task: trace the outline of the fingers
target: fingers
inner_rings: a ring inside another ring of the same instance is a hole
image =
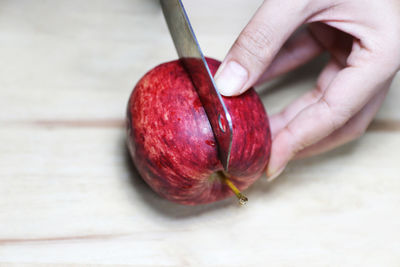
[[[298,152],[306,147],[319,141],[332,133],[332,132],[341,127],[366,104],[383,84],[383,82],[375,79],[376,67],[371,63],[361,67],[348,67],[340,71],[331,82],[322,96],[318,101],[305,108],[301,111],[278,133],[273,141],[271,156],[267,172],[267,176],[272,176],[284,168],[289,160]]]
[[[307,15],[302,5],[304,1],[294,1],[289,4],[284,4],[278,0],[269,0],[264,2],[250,21],[240,34],[221,65],[215,77],[217,87],[222,94],[228,96],[237,95],[244,92],[256,82],[271,62],[283,44],[294,31],[304,22]]]
[[[280,75],[290,71],[304,64],[320,54],[323,50],[322,46],[311,36],[311,34],[307,28],[304,28],[288,40],[282,47],[265,72],[261,76],[257,82],[258,85]]]
[[[296,154],[295,158],[297,159],[311,156],[319,154],[330,150],[340,146],[356,139],[363,135],[368,126],[371,122],[375,116],[382,104],[386,96],[390,86],[386,85],[377,95],[373,97],[367,105],[359,112],[353,117],[343,126],[335,131],[327,137],[316,143],[308,147]]]
[[[335,60],[331,60],[324,68],[321,73],[316,84],[316,88],[310,91],[287,106],[284,110],[277,114],[270,116],[271,132],[273,140],[277,134],[302,110],[307,107],[317,102],[322,96],[322,95],[329,84],[342,67]]]
[[[353,39],[351,36],[322,23],[312,23],[305,28],[298,32],[287,41],[282,47],[265,72],[261,76],[257,82],[258,85],[280,75],[292,70],[312,59],[324,51],[328,51],[333,58],[343,66],[345,66],[347,57],[351,51]]]

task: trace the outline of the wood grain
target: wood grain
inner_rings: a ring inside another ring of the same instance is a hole
[[[187,207],[168,202],[154,194],[138,175],[127,152],[124,121],[127,100],[136,81],[148,70],[161,62],[174,59],[176,55],[157,2],[152,0],[80,1],[1,1],[0,7],[0,266],[233,266],[346,266],[399,266],[400,184],[399,174],[400,128],[400,78],[396,78],[382,108],[364,136],[359,140],[318,157],[292,162],[278,180],[268,184],[264,176],[245,193],[249,198],[248,206],[240,207],[231,199],[205,206]],[[261,1],[202,1],[186,0],[185,4],[201,44],[208,55],[221,59]],[[312,88],[323,62],[318,60],[258,90],[269,113],[277,112],[291,101]]]
[[[399,132],[400,130],[400,121],[398,120],[385,120],[381,119],[379,120],[374,120],[369,127],[367,131],[371,131],[390,132]]]
[[[112,238],[120,237],[122,235],[111,234],[113,235],[94,235],[72,236],[61,236],[57,237],[39,238],[24,238],[4,239],[0,239],[0,245],[6,245],[22,243],[47,243],[63,241],[74,241],[95,240],[106,240]]]

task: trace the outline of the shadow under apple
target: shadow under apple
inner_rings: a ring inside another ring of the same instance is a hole
[[[122,147],[121,151],[124,151],[124,165],[126,170],[129,174],[129,182],[133,190],[135,190],[135,195],[139,196],[147,206],[157,213],[167,217],[179,219],[180,218],[186,218],[199,216],[204,213],[209,213],[217,210],[239,205],[236,198],[232,197],[224,200],[209,204],[194,206],[185,206],[168,200],[161,197],[153,191],[141,177],[133,163],[126,143],[126,139],[124,136],[120,142]]]
[[[161,197],[153,191],[141,177],[133,163],[127,147],[125,138],[122,138],[120,142],[124,152],[124,165],[127,173],[129,173],[129,184],[135,195],[139,197],[146,206],[158,215],[170,219],[178,219],[183,220],[201,216],[207,216],[212,213],[217,213],[224,209],[241,208],[234,196],[214,203],[195,206],[187,206],[172,202]],[[315,179],[306,179],[303,174],[300,178],[298,175],[299,171],[308,172],[304,169],[327,165],[329,161],[351,154],[358,148],[358,142],[356,141],[326,153],[312,157],[291,162],[283,174],[272,182],[267,182],[264,175],[244,192],[249,198],[249,202],[247,205],[251,206],[251,202],[266,195],[271,195],[278,194],[283,190],[287,190],[310,186],[310,183],[315,182]],[[321,170],[321,177],[316,179],[326,179]],[[268,205],[268,201],[264,204]]]

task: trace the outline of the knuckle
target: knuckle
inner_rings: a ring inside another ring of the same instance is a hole
[[[244,29],[240,36],[237,40],[235,44],[247,57],[253,58],[257,61],[262,65],[264,65],[268,63],[270,59],[271,55],[269,47],[270,47],[272,43],[271,36],[272,36],[271,31],[264,25],[262,24],[257,27],[252,27]]]
[[[344,125],[349,119],[351,116],[351,112],[346,109],[343,105],[339,107],[339,106],[333,104],[328,101],[325,96],[322,96],[319,101],[319,102],[323,107],[325,110],[326,118],[328,121],[329,127],[328,131],[332,132]]]
[[[388,55],[383,57],[384,61],[383,63],[382,61],[382,66],[389,71],[388,72],[389,76],[393,76],[399,69],[400,71],[400,43],[397,47],[396,45],[396,49],[392,49],[391,51],[396,51],[394,55]]]
[[[318,82],[315,89],[311,91],[311,99],[312,99],[314,103],[318,101],[322,98],[323,94],[323,90],[320,84]]]
[[[385,74],[391,75],[400,69],[400,37],[392,37],[397,35],[394,30],[388,30],[388,34],[387,32],[377,35],[375,39],[369,41],[368,46],[368,50],[365,50],[364,53],[358,53],[356,59],[360,62],[366,64],[372,64],[375,68],[377,72],[382,72],[382,74],[387,73]]]
[[[400,42],[398,45],[394,45],[387,47],[382,48],[376,51],[373,56],[370,62],[373,62],[378,72],[382,72],[382,76],[393,76],[400,68]],[[381,66],[378,69],[377,66]]]

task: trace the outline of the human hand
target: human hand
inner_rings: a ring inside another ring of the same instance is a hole
[[[230,50],[215,76],[217,86],[222,95],[229,96],[241,94],[256,83],[263,82],[288,71],[304,63],[324,51],[329,51],[331,58],[318,78],[315,88],[290,104],[281,112],[270,117],[273,142],[270,160],[266,175],[271,179],[279,175],[292,158],[309,156],[324,152],[360,137],[364,132],[382,104],[393,78],[400,67],[400,0],[365,1],[361,0],[328,0],[324,1],[312,0],[285,1],[279,0],[266,0],[243,30]],[[303,23],[308,25],[293,34]]]

